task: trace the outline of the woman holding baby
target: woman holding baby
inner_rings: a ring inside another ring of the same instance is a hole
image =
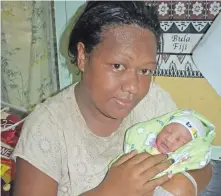
[[[133,196],[162,195],[161,193],[188,196],[195,194],[195,188],[191,181],[185,176],[178,174],[173,176],[165,175],[153,181],[149,181],[153,176],[166,169],[172,164],[174,160],[166,160],[167,156],[162,154],[151,156],[147,153],[138,154],[134,151],[123,156],[108,171],[108,166],[111,161],[123,152],[123,143],[125,131],[134,124],[140,121],[148,120],[175,110],[176,106],[168,94],[152,81],[152,74],[157,65],[156,58],[157,52],[160,48],[161,33],[158,19],[154,10],[141,1],[119,2],[111,2],[93,1],[87,3],[86,7],[73,28],[70,36],[69,47],[70,56],[82,73],[81,81],[67,88],[57,95],[39,105],[26,121],[19,141],[14,154],[17,159],[17,176],[15,196],[50,196],[77,195],[94,196],[105,195],[124,196],[129,195]],[[198,191],[203,190],[209,182],[212,168],[208,166],[203,169],[189,172],[195,180],[198,186]]]

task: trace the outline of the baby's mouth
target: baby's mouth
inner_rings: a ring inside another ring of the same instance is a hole
[[[169,148],[165,142],[163,142],[159,145],[161,145],[161,149],[162,147],[165,151],[166,152],[170,151],[169,150]]]

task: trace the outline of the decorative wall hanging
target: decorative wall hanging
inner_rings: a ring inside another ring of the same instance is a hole
[[[148,1],[146,3],[156,7],[159,15],[161,28],[164,33],[163,36],[164,41],[163,48],[163,54],[160,54],[159,63],[154,75],[159,76],[179,77],[202,78],[203,76],[194,64],[191,57],[193,49],[208,29],[212,23],[215,17],[217,16],[221,9],[221,1],[192,1]]]

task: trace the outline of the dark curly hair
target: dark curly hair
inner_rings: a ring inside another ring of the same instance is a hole
[[[69,40],[68,52],[70,57],[73,63],[76,63],[77,51],[77,44],[80,42],[84,43],[85,47],[86,53],[90,54],[90,53],[102,40],[101,36],[102,30],[106,27],[110,25],[121,25],[125,24],[130,25],[132,24],[137,25],[143,28],[146,28],[152,31],[156,37],[157,42],[158,50],[160,50],[161,32],[160,25],[157,14],[155,8],[147,5],[147,2],[143,1],[89,1],[86,5],[85,9],[76,22],[71,32]]]

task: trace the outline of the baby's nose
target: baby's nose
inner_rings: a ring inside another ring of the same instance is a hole
[[[173,143],[174,139],[173,137],[169,136],[168,135],[167,140],[169,143]]]

